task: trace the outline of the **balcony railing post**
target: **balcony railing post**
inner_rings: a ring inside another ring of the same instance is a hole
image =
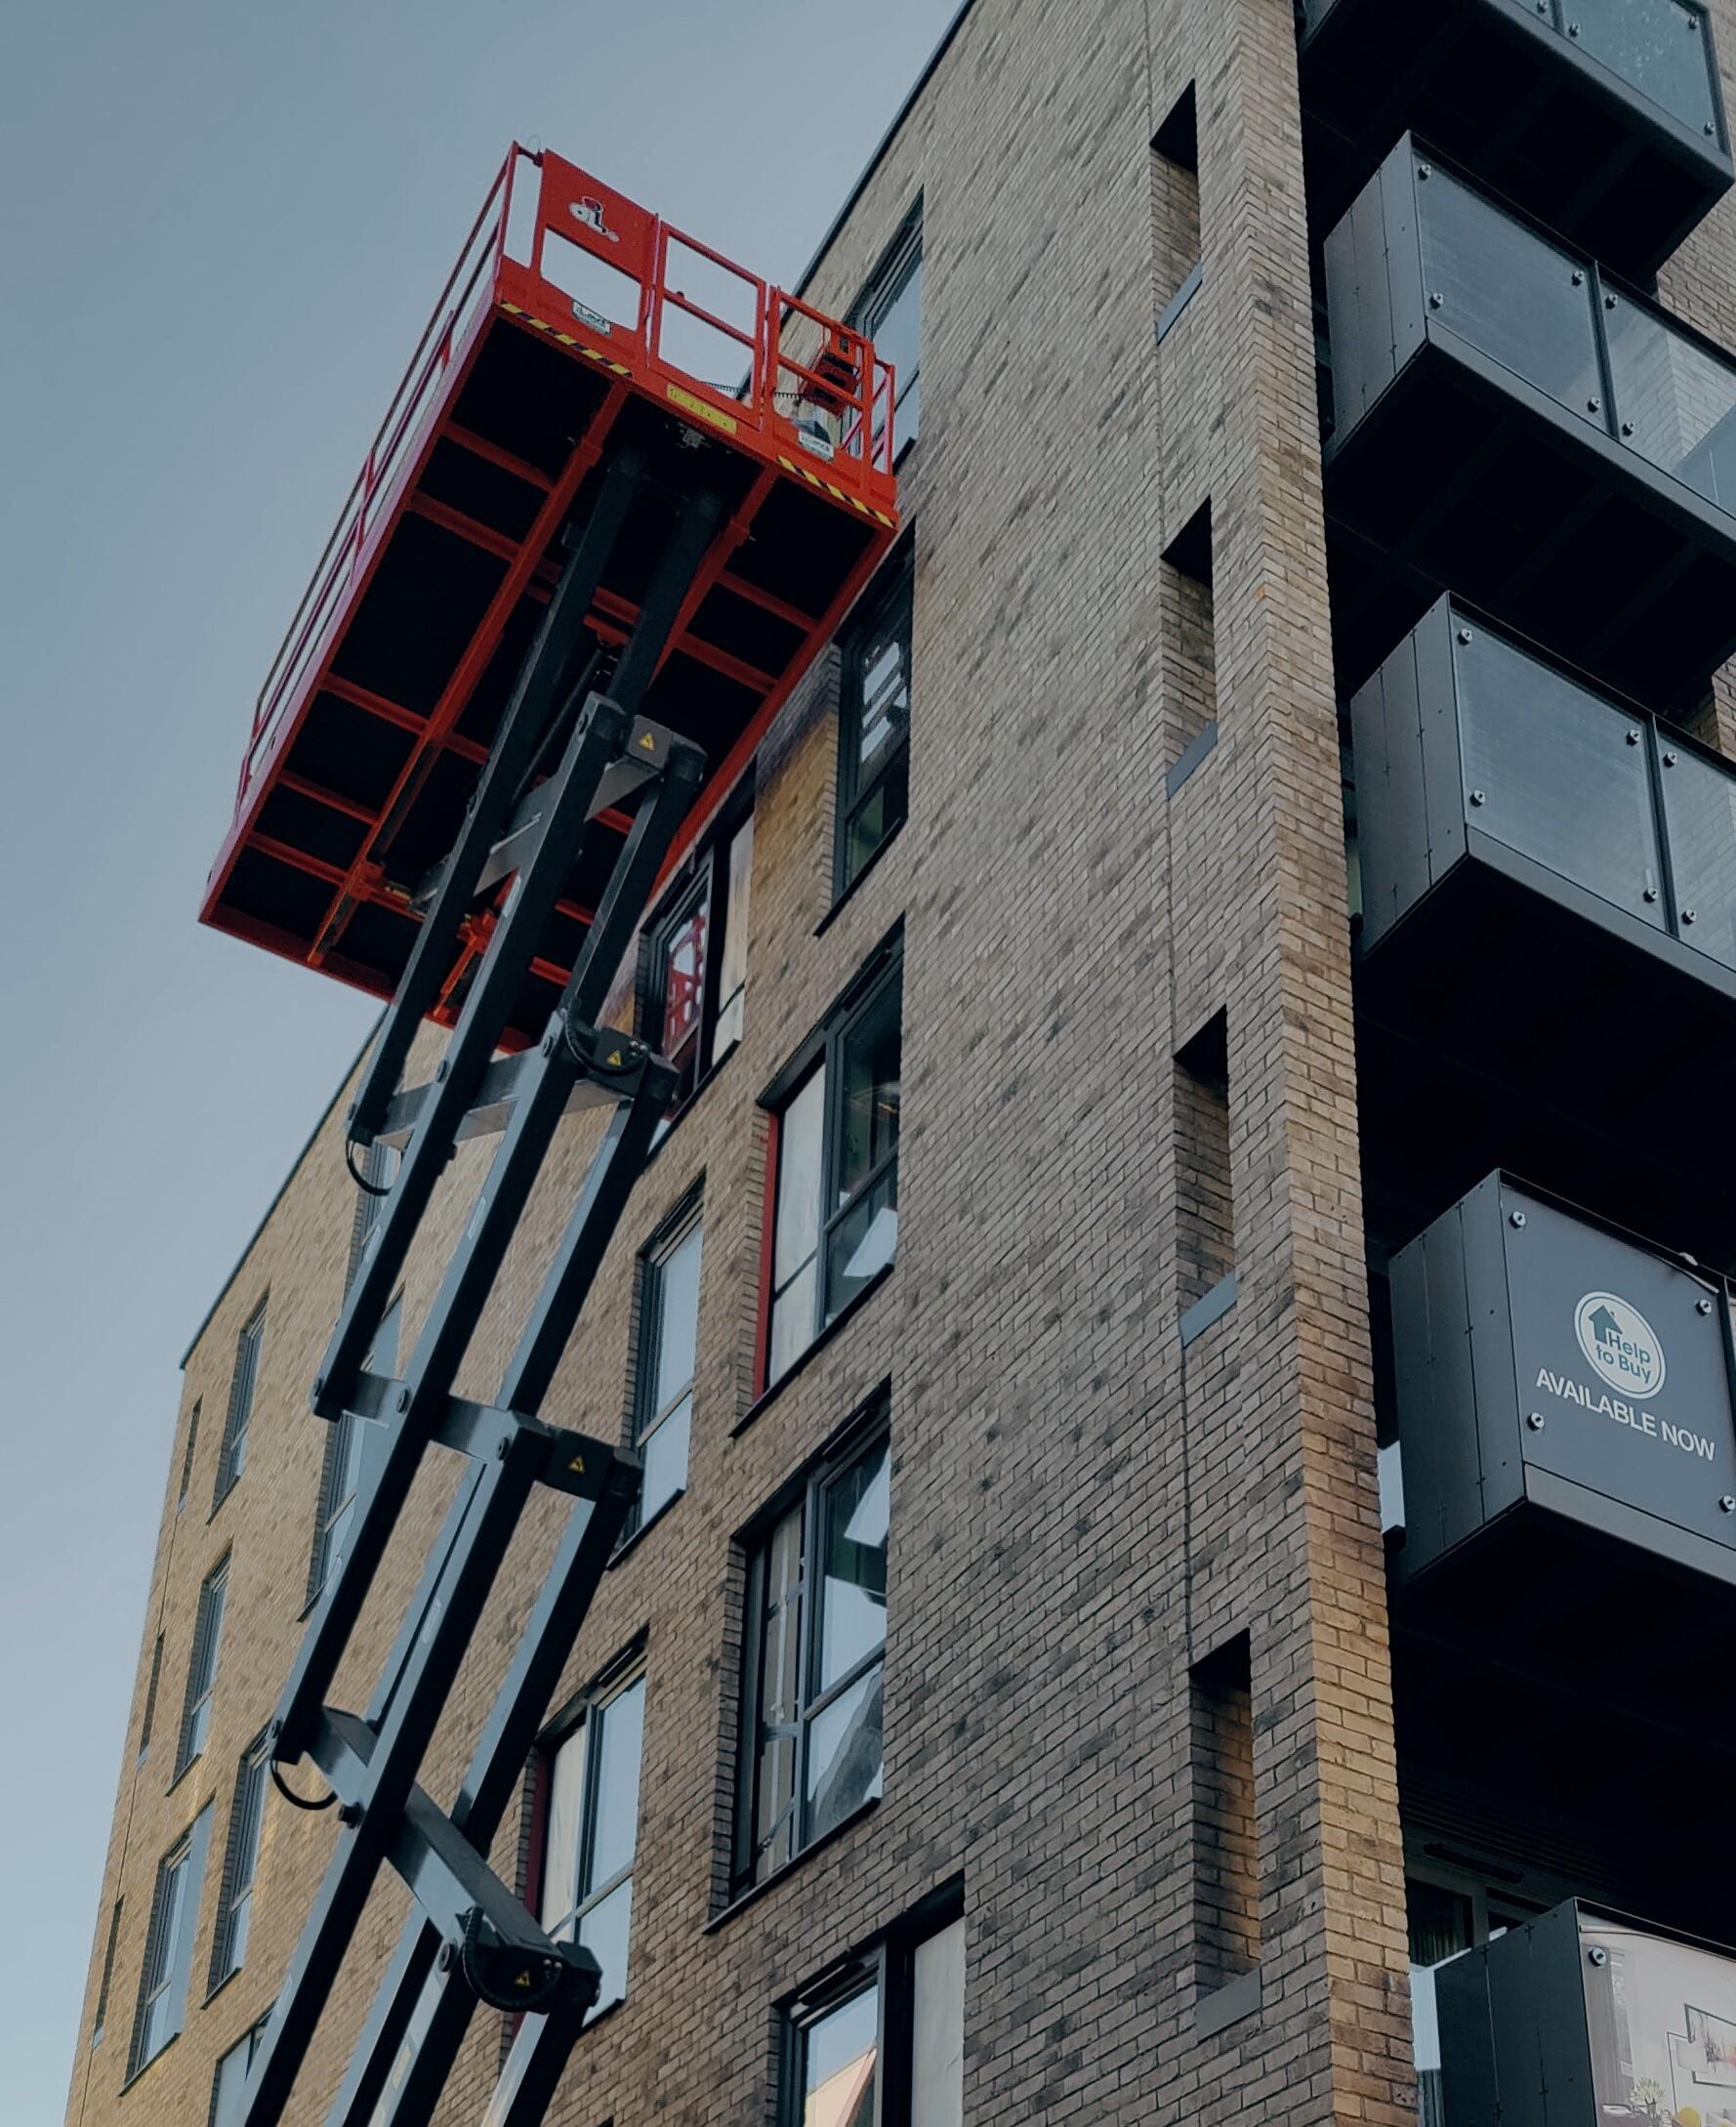
[[[1617,404],[1613,363],[1607,332],[1607,315],[1618,300],[1614,292],[1606,289],[1601,270],[1594,260],[1588,263],[1593,309],[1593,328],[1599,372],[1605,430],[1613,438],[1620,439],[1620,410]]]
[[[1679,938],[1681,934],[1677,894],[1663,780],[1666,772],[1657,719],[1648,716],[1644,721],[1645,742],[1660,869],[1660,885],[1664,906],[1666,927],[1671,937]]]

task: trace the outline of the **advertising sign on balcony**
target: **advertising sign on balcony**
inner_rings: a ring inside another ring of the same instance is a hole
[[[1534,1511],[1601,1528],[1669,1559],[1736,1583],[1736,1372],[1728,1293],[1716,1279],[1493,1174],[1392,1259],[1391,1277],[1396,1413],[1403,1470],[1405,1541],[1399,1569],[1410,1579],[1494,1524]]]
[[[1684,1528],[1736,1547],[1736,1515],[1721,1504],[1736,1491],[1736,1437],[1720,1303],[1705,1281],[1670,1262],[1509,1188],[1504,1189],[1506,1249],[1515,1368],[1524,1420],[1520,1438],[1526,1461]]]

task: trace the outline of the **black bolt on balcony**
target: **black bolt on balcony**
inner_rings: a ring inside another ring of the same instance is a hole
[[[1465,165],[1471,174],[1629,275],[1647,279],[1731,185],[1733,175],[1710,17],[1703,7],[1678,0],[1433,0],[1426,8],[1380,0],[1303,0],[1301,64],[1311,205],[1329,229],[1401,131],[1411,127]]]
[[[1725,1087],[1736,1030],[1736,768],[1636,707],[1594,690],[1449,599],[1441,599],[1353,698],[1350,711],[1361,903],[1357,993],[1371,1213],[1378,1228],[1397,1237],[1500,1159],[1713,1260],[1736,1267],[1736,1140],[1692,1112],[1696,1094]]]
[[[1692,1890],[1692,1856],[1660,1843],[1654,1810],[1674,1823],[1721,1822],[1736,1760],[1736,1731],[1705,1714],[1707,1688],[1736,1665],[1736,1407],[1728,1288],[1616,1230],[1590,1222],[1500,1173],[1487,1178],[1391,1260],[1390,1293],[1403,1535],[1392,1559],[1395,1700],[1402,1776],[1437,1790],[1445,1779],[1485,1798],[1512,1785],[1515,1815],[1596,1832],[1596,1850],[1650,1897]]]
[[[1451,585],[1548,646],[1677,714],[1700,703],[1714,672],[1736,646],[1736,360],[1479,190],[1407,136],[1326,240],[1335,429],[1327,450],[1327,503],[1340,681],[1354,687],[1441,584]]]
[[[1446,2127],[1605,2127],[1613,2118],[1713,2127],[1736,2118],[1736,1952],[1572,1900],[1442,1966],[1435,1976]]]

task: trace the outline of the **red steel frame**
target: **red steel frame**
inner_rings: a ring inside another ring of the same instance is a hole
[[[334,949],[349,912],[368,897],[399,906],[366,851],[402,813],[442,749],[480,767],[485,751],[455,729],[520,598],[546,600],[556,575],[546,556],[630,393],[643,394],[761,460],[761,472],[715,542],[683,602],[665,655],[678,648],[763,697],[665,861],[670,871],[739,777],[794,681],[830,637],[897,529],[893,373],[863,335],[744,270],[557,155],[514,145],[492,185],[353,485],[261,690],[238,781],[235,813],[208,881],[201,917],[377,993],[378,980]],[[397,521],[413,511],[505,559],[509,568],[433,711],[426,718],[334,674],[331,661]],[[612,379],[602,404],[557,478],[526,463],[450,418],[486,334],[502,317],[557,343]],[[734,573],[727,563],[781,479],[799,479],[838,507],[874,522],[876,544],[822,614],[806,613]],[[289,771],[285,758],[315,694],[323,689],[419,739],[378,813]],[[443,439],[497,464],[543,491],[544,502],[521,544],[415,490],[433,450]],[[236,859],[248,845],[330,885],[333,898],[313,943],[218,903]],[[721,586],[804,631],[803,647],[780,677],[761,672],[686,632],[713,587]],[[268,795],[279,784],[375,828],[348,869],[267,839],[255,824]],[[545,272],[553,235],[638,282],[637,315],[609,320],[567,296]],[[664,351],[671,313],[689,316],[741,348],[745,374],[734,390],[684,369]],[[738,281],[753,303],[751,333],[689,298],[670,281],[673,248]],[[628,600],[601,593],[592,624],[603,642],[624,643],[638,612]],[[842,352],[854,391],[811,352],[826,347]],[[480,917],[465,957],[482,950],[491,918]]]

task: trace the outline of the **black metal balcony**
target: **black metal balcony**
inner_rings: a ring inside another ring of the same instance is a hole
[[[1736,768],[1633,705],[1598,692],[1443,597],[1353,698],[1350,709],[1361,904],[1356,995],[1370,1210],[1375,1229],[1396,1239],[1500,1161],[1714,1261],[1736,1270],[1736,1135],[1693,1110],[1727,1088],[1736,1031]]]
[[[1736,1729],[1709,1709],[1707,1693],[1736,1672],[1736,1376],[1726,1286],[1499,1173],[1488,1177],[1391,1261],[1392,1393],[1402,1479],[1402,1541],[1391,1557],[1395,1700],[1402,1781],[1484,1799],[1511,1788],[1514,1824],[1593,1832],[1609,1876],[1675,1915],[1699,1913],[1695,1853],[1661,1829],[1721,1820],[1736,1763]]]
[[[1733,183],[1726,125],[1709,14],[1679,0],[1303,0],[1301,64],[1312,207],[1328,229],[1400,132],[1409,126],[1464,164],[1476,177],[1629,275],[1646,279]]]
[[[1571,1900],[1438,1969],[1434,1980],[1440,2028],[1445,2127],[1604,2127],[1615,2119],[1713,2127],[1736,2120],[1736,1952]]]
[[[1407,135],[1326,240],[1334,427],[1327,448],[1327,502],[1340,681],[1353,688],[1440,585],[1449,584],[1551,647],[1677,714],[1703,699],[1712,673],[1736,647],[1736,361],[1576,253],[1471,187]]]

